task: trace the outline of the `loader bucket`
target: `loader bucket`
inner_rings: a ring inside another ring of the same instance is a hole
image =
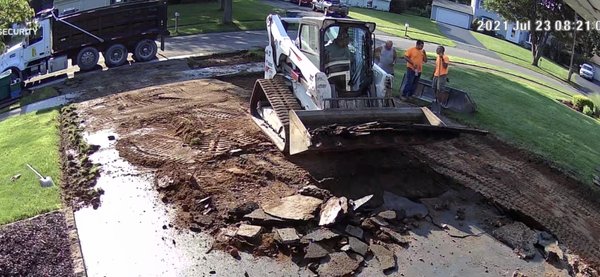
[[[398,108],[355,110],[343,110],[339,109],[323,110],[289,110],[290,125],[289,150],[291,156],[305,151],[346,151],[356,149],[366,149],[398,147],[423,144],[455,138],[461,133],[467,132],[482,133],[476,130],[461,128],[448,127],[427,108],[411,107],[407,108]]]
[[[457,89],[446,86],[446,92],[448,92],[448,98],[446,102],[441,104],[442,107],[456,112],[465,113],[472,113],[476,111],[476,105],[468,93]],[[414,93],[412,97],[416,98],[425,102],[432,103],[435,98],[434,92],[432,86],[432,81],[428,80],[420,79],[415,87]],[[402,88],[404,87],[406,78],[404,76],[402,83]]]

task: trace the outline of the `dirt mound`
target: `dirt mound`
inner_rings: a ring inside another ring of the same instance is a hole
[[[71,258],[70,245],[67,234],[68,230],[63,213],[58,212],[54,212],[30,219],[0,227],[0,276],[74,276],[73,266]]]

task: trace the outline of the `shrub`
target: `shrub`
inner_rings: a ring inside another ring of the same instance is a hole
[[[593,111],[590,107],[586,105],[586,106],[583,107],[583,114],[587,115],[588,116],[592,117],[594,116],[594,112]]]
[[[594,103],[592,101],[592,100],[585,96],[581,95],[574,95],[572,101],[573,105],[577,110],[582,111],[585,106],[589,106],[589,107],[592,111],[594,107]]]

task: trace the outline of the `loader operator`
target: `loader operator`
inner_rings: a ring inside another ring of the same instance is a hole
[[[351,87],[350,73],[352,66],[352,54],[348,46],[350,42],[350,37],[346,28],[340,28],[337,37],[331,42],[325,45],[325,65],[327,74],[328,74],[330,83],[333,84],[335,91],[339,93],[349,91],[350,85]]]
[[[347,30],[340,29],[337,38],[330,43],[325,46],[326,58],[326,64],[332,62],[336,61],[351,60],[351,53],[348,47],[350,40]]]

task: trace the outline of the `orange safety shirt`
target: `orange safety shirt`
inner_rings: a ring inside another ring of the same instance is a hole
[[[436,77],[443,75],[447,75],[448,73],[448,67],[444,68],[442,61],[442,60],[439,55],[438,55],[436,59],[436,64],[434,74]],[[443,55],[443,61],[448,64],[450,63],[449,57],[447,55]]]
[[[417,72],[422,72],[423,63],[424,57],[423,51],[416,48],[417,47],[413,47],[406,50],[405,55],[414,65],[414,66],[407,62],[407,64],[406,62],[407,68],[411,68],[413,70]]]

